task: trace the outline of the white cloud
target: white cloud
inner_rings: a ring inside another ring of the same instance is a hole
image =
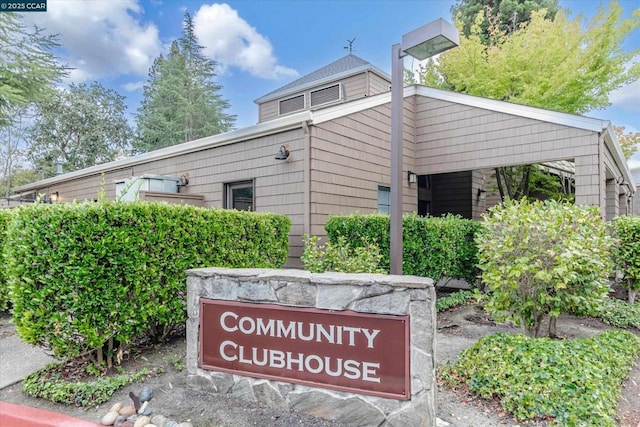
[[[619,106],[625,109],[640,115],[640,79],[630,84],[623,86],[611,93],[609,99],[612,105]]]
[[[132,92],[140,89],[144,87],[145,82],[143,81],[137,81],[133,82],[130,82],[123,85],[123,88],[127,91]]]
[[[276,79],[286,77],[298,77],[296,70],[278,64],[273,54],[273,49],[271,43],[253,27],[240,17],[228,4],[216,4],[202,5],[193,17],[195,33],[201,45],[205,47],[204,53],[219,62],[222,67],[227,68],[234,66],[246,71],[255,76],[270,79]]]
[[[155,24],[142,21],[142,9],[136,0],[102,1],[49,0],[47,14],[25,14],[25,21],[46,29],[48,33],[60,35],[59,43],[63,46],[61,60],[75,69],[70,73],[69,80],[76,82],[129,73],[145,76],[155,57],[160,53],[162,48],[157,28]]]

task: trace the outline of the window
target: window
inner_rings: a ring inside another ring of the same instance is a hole
[[[225,184],[225,203],[224,207],[228,209],[232,209],[252,211],[254,210],[254,185],[253,181],[244,181],[240,182]]]
[[[282,115],[305,109],[305,99],[304,94],[303,94],[287,99],[283,100],[279,102],[279,114]]]
[[[311,107],[317,106],[323,104],[329,103],[340,99],[340,84],[335,85],[331,86],[311,92],[310,95],[310,99]]]
[[[390,214],[390,188],[383,186],[378,186],[378,212]]]

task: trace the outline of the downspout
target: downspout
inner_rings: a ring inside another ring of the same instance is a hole
[[[598,137],[598,196],[600,212],[600,216],[604,219],[606,219],[606,170],[604,162],[604,154],[605,138],[603,132],[599,132]]]
[[[311,173],[310,169],[311,163],[311,141],[310,128],[307,121],[303,121],[302,126],[305,137],[304,140],[304,158],[303,162],[304,174],[304,185],[303,202],[304,206],[303,213],[303,234],[311,234],[311,179],[310,175]]]

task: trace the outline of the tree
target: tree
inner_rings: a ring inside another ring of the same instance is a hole
[[[451,7],[451,13],[455,20],[460,22],[461,32],[464,36],[470,36],[479,13],[486,18],[481,21],[479,37],[485,45],[491,44],[492,34],[501,33],[507,35],[517,30],[522,23],[528,22],[533,11],[545,10],[544,16],[548,19],[553,19],[558,11],[558,0],[459,0]]]
[[[52,176],[54,162],[58,159],[64,160],[66,172],[88,167],[113,160],[127,148],[132,136],[132,131],[124,115],[126,110],[123,97],[113,90],[105,88],[95,81],[91,86],[83,84],[77,85],[73,84],[67,89],[58,90],[57,96],[38,103],[36,119],[31,131],[32,140],[29,155],[36,167],[44,172],[44,176]]]
[[[607,223],[601,218],[597,207],[580,207],[549,200],[543,202],[537,201],[531,203],[524,199],[520,201],[509,200],[490,209],[489,214],[484,216],[483,229],[477,238],[479,266],[483,283],[489,291],[485,308],[498,320],[511,320],[523,325],[526,334],[531,337],[540,337],[540,326],[545,316],[549,316],[549,335],[554,336],[556,332],[556,321],[560,313],[577,311],[592,312],[608,295],[608,278],[613,266],[610,251],[614,244]]]
[[[39,28],[31,30],[27,29],[19,15],[11,13],[0,13],[0,127],[8,126],[11,122],[13,117],[11,113],[14,108],[21,107],[47,96],[54,85],[65,74],[65,68],[56,62],[56,58],[50,51],[58,46],[55,36],[45,36]]]
[[[216,62],[206,57],[195,35],[191,17],[187,11],[184,19],[182,36],[173,42],[166,58],[162,55],[156,58],[149,72],[149,78],[144,88],[143,100],[137,116],[137,135],[133,142],[133,149],[137,152],[145,152],[224,132],[232,129],[235,117],[224,113],[230,104],[220,96],[221,86],[214,82]]]
[[[614,126],[614,130],[625,157],[627,159],[631,158],[637,151],[640,143],[640,132],[633,132],[625,133],[625,126]]]

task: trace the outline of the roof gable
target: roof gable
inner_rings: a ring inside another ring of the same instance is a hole
[[[314,86],[368,70],[372,70],[384,77],[391,79],[388,75],[375,67],[370,63],[352,54],[350,54],[317,70],[287,84],[253,101],[256,103],[261,103],[275,99],[280,97],[299,92]]]

